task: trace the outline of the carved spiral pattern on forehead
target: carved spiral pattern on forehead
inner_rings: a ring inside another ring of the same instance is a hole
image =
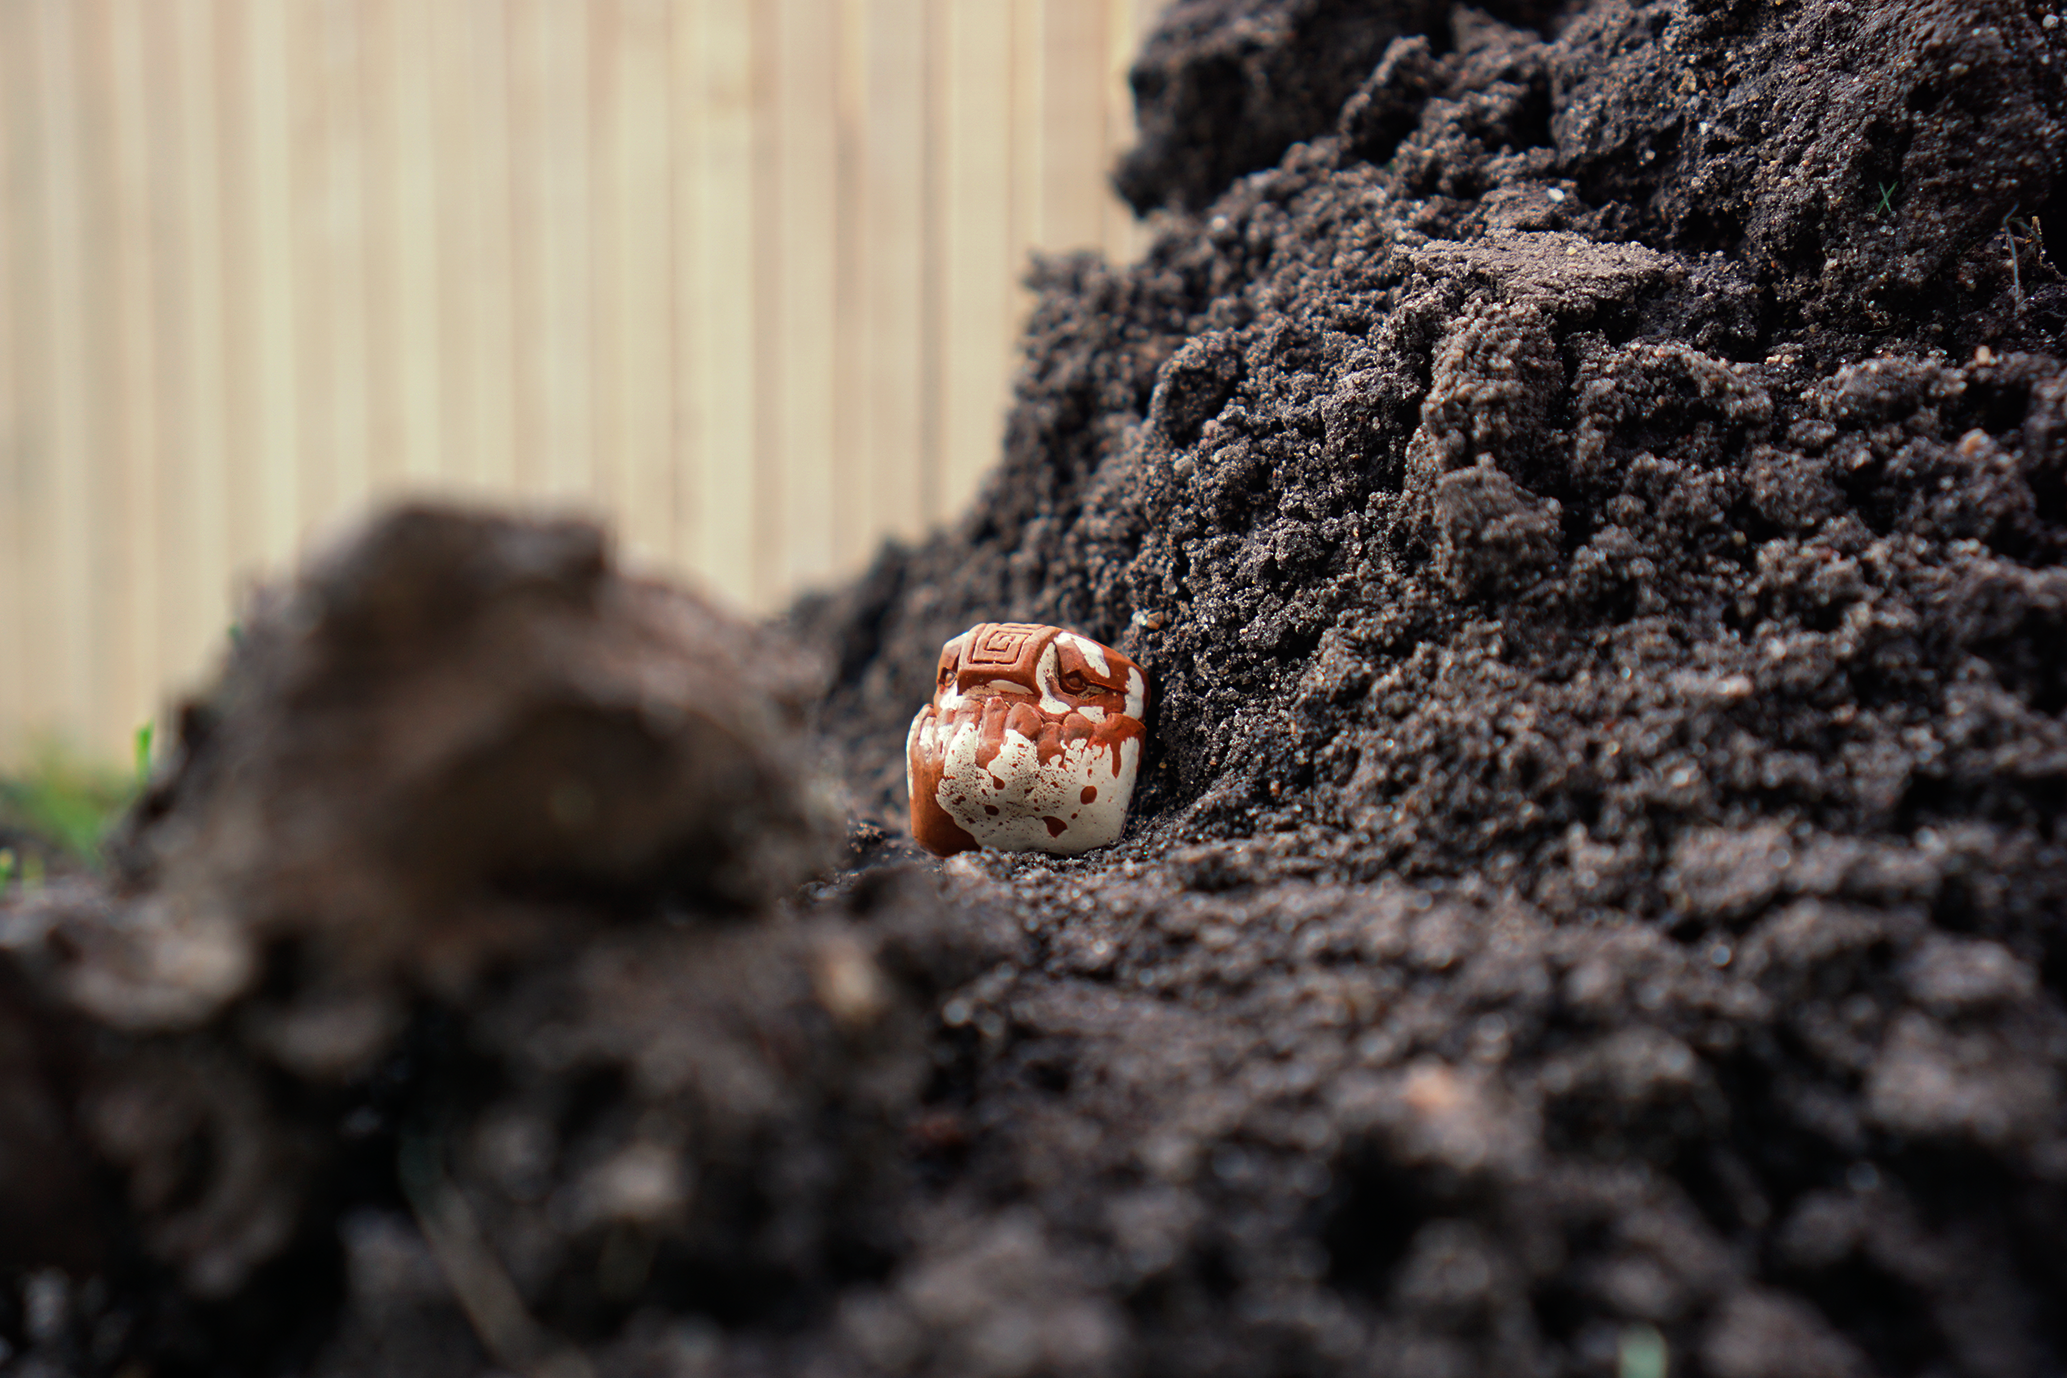
[[[961,653],[964,665],[968,667],[987,666],[1014,666],[1022,663],[1030,647],[1053,639],[1054,629],[1032,624],[998,623],[980,625],[963,634],[967,642]]]

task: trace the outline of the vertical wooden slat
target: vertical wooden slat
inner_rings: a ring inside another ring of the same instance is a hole
[[[669,173],[681,151],[672,136],[669,89],[672,14],[667,0],[630,0],[620,71],[624,85],[621,166],[626,208],[619,251],[617,284],[627,317],[618,398],[629,413],[622,428],[622,527],[629,552],[637,559],[659,565],[672,549],[674,425],[672,390],[675,339],[669,283],[676,246]]]
[[[952,515],[945,504],[941,409],[945,286],[943,205],[941,161],[946,142],[940,125],[941,69],[944,59],[940,20],[951,0],[922,0],[920,7],[919,156],[921,160],[919,267],[921,289],[917,303],[919,332],[919,390],[914,402],[918,416],[921,491],[920,532],[925,534]]]
[[[701,0],[669,0],[669,141],[674,152],[667,190],[672,220],[669,275],[671,358],[671,448],[669,510],[672,560],[677,570],[694,570],[701,555],[697,542],[700,469],[698,452],[704,423],[703,339],[698,325],[701,317],[703,189],[698,154],[706,125],[701,87]]]
[[[751,554],[746,600],[749,607],[769,606],[777,600],[785,580],[787,515],[793,483],[780,442],[781,376],[787,340],[783,332],[780,215],[783,164],[787,154],[776,80],[780,60],[774,49],[781,30],[774,3],[748,5],[748,51],[745,72],[751,112],[750,129],[751,168],[744,198],[734,204],[733,214],[747,217],[747,232],[758,249],[751,264],[753,377],[750,520]]]
[[[197,20],[203,27],[217,77],[215,88],[218,180],[214,189],[225,271],[222,278],[222,455],[224,560],[227,568],[248,579],[257,571],[263,543],[263,407],[260,391],[261,353],[256,322],[262,293],[250,277],[255,257],[257,180],[252,139],[264,113],[252,107],[239,50],[250,29],[235,0],[209,0]]]
[[[631,472],[631,501],[638,514],[631,528],[634,548],[661,570],[678,567],[682,442],[682,405],[676,383],[685,349],[674,289],[682,259],[683,224],[676,189],[677,172],[688,152],[680,136],[674,55],[681,18],[677,0],[659,0],[651,6],[651,53],[642,55],[648,85],[640,103],[641,119],[652,122],[651,168],[642,190],[642,207],[650,220],[650,275],[633,284],[649,304],[648,335],[653,353],[646,384],[653,389],[648,432]]]
[[[438,281],[455,266],[440,260],[438,184],[445,171],[437,161],[438,145],[428,135],[433,125],[432,73],[430,66],[430,6],[405,1],[391,10],[398,169],[395,210],[400,227],[399,281],[403,339],[399,343],[409,365],[402,375],[403,451],[401,469],[406,482],[416,487],[443,487],[439,413],[445,386],[441,355]]]
[[[158,264],[154,240],[149,160],[150,140],[145,48],[138,0],[120,0],[108,9],[106,26],[97,37],[102,84],[96,98],[105,101],[112,146],[114,259],[109,267],[118,328],[109,380],[114,433],[110,455],[118,480],[107,522],[116,529],[122,591],[119,627],[105,630],[120,640],[115,650],[124,717],[153,713],[166,670],[158,580],[160,572],[158,489],[165,461],[157,446],[160,435],[154,286]]]
[[[0,321],[0,770],[16,765],[22,760],[28,649],[23,632],[28,591],[24,582],[25,502],[27,498],[27,414],[20,373],[20,294],[13,289],[25,280],[29,264],[15,220],[27,204],[27,152],[32,133],[26,106],[32,91],[22,67],[27,49],[26,16],[19,2],[0,5],[0,155],[0,185],[14,190],[0,204]]]
[[[593,482],[590,357],[592,316],[589,186],[588,32],[584,8],[557,0],[512,0],[511,17],[514,226],[519,477],[526,494],[558,504],[585,505]]]
[[[538,492],[548,486],[558,438],[553,430],[561,406],[554,384],[550,343],[552,297],[546,281],[551,231],[543,166],[549,135],[541,126],[551,118],[541,110],[546,96],[545,79],[538,69],[551,40],[541,0],[507,0],[506,22],[509,59],[508,115],[510,134],[512,363],[514,372],[513,413],[514,482],[519,491]]]
[[[52,267],[46,250],[50,164],[57,139],[44,57],[49,6],[16,2],[8,7],[8,42],[0,49],[10,121],[9,195],[0,208],[7,221],[12,274],[0,310],[5,310],[12,339],[14,393],[18,407],[9,435],[12,475],[8,493],[13,541],[0,555],[15,569],[14,639],[19,651],[12,680],[15,712],[6,743],[13,760],[24,760],[39,735],[52,726],[64,692],[52,642],[61,615],[54,603],[49,574],[54,543],[53,403],[59,365],[45,328]]]
[[[671,217],[666,191],[670,149],[667,102],[669,17],[665,0],[617,0],[596,6],[595,105],[597,347],[594,353],[598,495],[604,509],[616,515],[627,551],[642,561],[661,561],[670,547],[665,477],[671,446],[669,391],[672,370],[669,301],[661,287],[668,279]]]
[[[700,258],[700,280],[696,300],[702,406],[697,442],[696,573],[721,595],[743,604],[751,598],[753,569],[755,420],[755,264],[764,247],[754,242],[751,217],[740,210],[752,205],[754,135],[751,0],[700,0],[701,68],[696,77],[702,110],[702,189],[694,238]]]
[[[840,519],[833,550],[837,566],[850,568],[866,559],[872,543],[865,499],[870,487],[866,361],[873,344],[864,286],[869,266],[862,229],[865,182],[869,0],[836,0],[837,23],[835,100],[836,134],[835,208],[837,229],[835,252],[835,346],[833,400],[835,441],[833,494]]]
[[[1035,232],[1039,243],[1054,251],[1100,245],[1105,197],[1101,185],[1081,174],[1083,169],[1099,165],[1105,150],[1104,112],[1106,44],[1104,0],[1043,0],[1040,42],[1042,49],[1040,188],[1041,211]]]
[[[949,5],[945,19],[944,91],[941,109],[946,276],[943,305],[943,506],[950,517],[964,509],[982,478],[996,463],[1013,348],[1014,310],[1013,280],[1021,265],[1012,255],[1012,123],[1013,119],[1012,16],[1007,4]]]
[[[507,0],[468,0],[463,4],[436,7],[447,17],[458,15],[460,122],[444,164],[457,288],[445,319],[454,329],[452,348],[464,354],[449,372],[465,375],[471,403],[471,457],[461,477],[486,495],[515,492],[518,469],[518,347],[516,336],[514,239],[518,213],[512,167],[511,40]]]
[[[871,532],[909,538],[926,528],[935,499],[926,487],[932,459],[926,454],[921,405],[924,354],[925,72],[922,0],[876,0],[870,7],[866,46],[861,235],[867,262],[861,297],[869,338],[862,377],[867,489],[862,510]]]
[[[1146,244],[1145,231],[1128,206],[1112,189],[1108,173],[1120,156],[1133,143],[1135,131],[1131,90],[1127,74],[1157,7],[1153,0],[1106,0],[1106,44],[1104,102],[1104,143],[1100,159],[1098,184],[1104,207],[1103,248],[1109,260],[1117,263],[1135,261]]]
[[[1010,0],[1013,26],[1012,49],[1012,126],[1008,150],[1012,179],[1011,212],[1007,253],[1014,268],[1013,319],[1024,320],[1033,299],[1023,280],[1030,250],[1040,244],[1039,229],[1043,219],[1044,161],[1043,103],[1047,52],[1043,40],[1043,7],[1048,0]]]
[[[127,539],[154,525],[154,512],[133,500],[131,480],[152,463],[147,440],[131,423],[132,382],[150,370],[150,352],[136,348],[140,326],[147,336],[151,313],[140,313],[125,289],[146,280],[127,222],[131,193],[142,189],[124,166],[129,132],[121,128],[115,29],[123,20],[121,0],[90,0],[75,6],[81,46],[79,171],[87,191],[82,258],[86,272],[86,293],[74,305],[82,314],[87,337],[87,444],[85,555],[91,566],[94,698],[81,705],[89,714],[73,741],[98,753],[105,744],[126,744],[152,705],[156,669],[149,618],[150,549]]]
[[[303,339],[304,384],[311,428],[302,475],[311,521],[320,530],[329,530],[364,505],[369,489],[370,355],[380,345],[369,333],[364,180],[365,147],[362,99],[362,37],[356,0],[314,0],[289,12],[299,21],[300,73],[308,99],[297,122],[299,180],[296,190],[304,252],[299,274],[309,311]]]
[[[78,277],[64,308],[77,317],[80,412],[77,420],[75,472],[66,477],[76,508],[63,557],[84,598],[80,610],[87,633],[82,664],[90,697],[75,699],[64,736],[70,746],[90,745],[103,737],[123,687],[118,679],[132,669],[125,654],[129,621],[123,603],[126,581],[121,552],[106,530],[115,518],[110,506],[118,499],[120,427],[111,396],[119,382],[120,304],[109,276],[119,250],[115,232],[115,160],[108,98],[109,0],[75,0],[68,8],[73,143],[69,178],[75,191]]]
[[[175,268],[182,290],[167,297],[172,318],[169,345],[180,353],[175,373],[185,399],[178,482],[167,486],[165,511],[172,523],[163,536],[186,564],[179,603],[171,609],[170,626],[189,649],[189,664],[199,667],[219,642],[228,620],[232,596],[228,509],[225,305],[226,291],[220,91],[212,7],[206,0],[166,0],[172,19],[170,74],[178,147],[168,172],[177,179],[176,212],[180,240]]]
[[[230,123],[244,177],[244,198],[233,208],[241,233],[231,255],[244,279],[236,331],[248,358],[241,374],[251,393],[246,409],[248,469],[239,476],[250,530],[243,546],[244,557],[263,570],[277,570],[289,560],[301,538],[304,520],[299,489],[300,418],[295,356],[297,341],[297,286],[294,261],[295,203],[293,191],[294,115],[286,11],[268,0],[242,0],[224,5],[227,83],[240,113]]]
[[[68,381],[77,386],[77,321],[55,307],[65,265],[58,252],[60,241],[73,241],[72,198],[65,180],[71,132],[65,75],[69,70],[67,34],[59,27],[70,15],[56,0],[32,0],[22,6],[23,40],[16,57],[31,135],[21,183],[21,246],[29,267],[16,287],[21,339],[34,345],[22,353],[24,396],[40,399],[32,419],[24,428],[24,491],[21,510],[24,577],[24,642],[37,670],[25,682],[25,712],[37,736],[57,726],[71,698],[71,648],[61,640],[68,619],[82,638],[86,630],[63,604],[65,590],[60,586],[62,474],[75,457],[66,451],[67,423],[77,415],[59,391]]]
[[[286,136],[289,147],[289,211],[292,239],[289,269],[300,309],[293,320],[292,382],[301,429],[297,437],[294,487],[298,528],[303,541],[315,537],[334,502],[339,445],[336,389],[334,385],[336,343],[330,279],[332,191],[327,162],[329,156],[326,34],[329,16],[319,3],[289,7],[282,23],[288,98]]]
[[[83,306],[87,298],[83,249],[86,229],[79,173],[80,144],[76,8],[62,0],[35,0],[29,7],[32,30],[25,45],[40,145],[26,192],[35,204],[33,251],[36,266],[18,287],[33,300],[23,338],[37,342],[28,358],[41,359],[31,394],[43,398],[41,422],[31,433],[33,472],[24,545],[30,563],[28,639],[34,666],[27,697],[31,721],[79,739],[95,717],[92,569],[88,552],[88,365]]]
[[[403,240],[399,188],[402,159],[396,53],[398,46],[396,0],[353,0],[359,39],[358,89],[364,156],[362,177],[367,367],[366,465],[369,497],[376,498],[400,488],[407,437],[403,381],[411,365],[403,304]]]
[[[837,373],[839,241],[839,11],[835,0],[779,0],[774,109],[780,132],[777,193],[779,228],[773,247],[778,264],[775,329],[781,345],[776,354],[775,445],[789,483],[783,530],[785,541],[781,594],[829,582],[839,567],[839,531],[847,517],[837,505],[837,459],[841,444],[834,401]]]
[[[139,667],[128,654],[131,624],[127,559],[118,531],[122,479],[120,406],[122,306],[111,272],[120,255],[116,205],[119,195],[108,60],[111,52],[109,0],[76,0],[70,7],[74,147],[71,176],[77,197],[77,282],[62,308],[76,315],[80,342],[75,470],[65,478],[70,498],[64,560],[84,599],[81,609],[87,634],[80,662],[86,678],[64,735],[70,746],[91,748],[120,737],[129,699],[143,696],[132,687]]]
[[[588,362],[594,402],[590,442],[594,456],[592,492],[600,511],[621,511],[624,486],[624,410],[620,397],[628,320],[620,277],[625,253],[627,208],[623,156],[625,152],[622,67],[626,17],[618,0],[586,0],[589,110],[588,131],[593,194],[590,210],[593,290],[592,348]]]
[[[223,584],[207,612],[212,628],[199,645],[185,646],[182,678],[191,678],[218,650],[233,588],[250,584],[286,563],[300,538],[295,305],[293,131],[285,13],[267,0],[208,0],[198,21],[207,29],[219,134],[217,202],[220,231],[222,366],[222,559],[212,577]]]
[[[547,248],[546,281],[550,297],[548,337],[550,372],[560,403],[551,434],[553,447],[547,496],[555,502],[593,510],[596,487],[593,361],[595,324],[593,221],[591,62],[587,5],[554,0],[543,6],[545,46],[538,56],[550,117],[544,124],[545,213],[552,233]]]
[[[195,120],[187,89],[191,78],[179,39],[179,15],[171,5],[145,5],[134,11],[142,30],[141,84],[134,92],[143,101],[144,167],[148,180],[154,260],[149,284],[152,362],[157,399],[157,450],[162,470],[151,516],[158,559],[153,609],[167,653],[163,673],[175,682],[197,670],[206,634],[199,605],[206,598],[209,570],[220,567],[224,526],[206,488],[221,468],[195,466],[196,433],[208,427],[206,383],[215,374],[208,361],[190,357],[220,340],[208,330],[209,312],[191,301],[201,286],[194,269],[210,257],[195,239],[207,229],[194,223],[194,199],[187,194]]]
[[[438,266],[430,290],[435,302],[437,391],[432,418],[438,487],[474,496],[480,492],[480,398],[475,360],[487,347],[477,336],[475,294],[485,273],[475,254],[483,205],[482,174],[474,163],[474,53],[470,4],[463,0],[426,6],[421,37],[428,98],[425,127],[416,134],[428,144],[427,156],[433,171],[430,234]]]
[[[362,82],[366,128],[366,204],[370,404],[368,469],[373,493],[384,495],[426,486],[437,474],[439,367],[437,297],[437,236],[434,215],[435,143],[426,136],[431,124],[426,8],[412,0],[359,0],[363,35]]]

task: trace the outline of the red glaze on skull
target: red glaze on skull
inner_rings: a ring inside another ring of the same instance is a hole
[[[906,743],[912,834],[929,851],[945,856],[980,847],[1073,854],[1115,842],[1124,824],[1145,736],[1146,675],[1129,657],[1063,628],[1033,624],[980,624],[945,644],[938,664],[935,699],[915,717]]]

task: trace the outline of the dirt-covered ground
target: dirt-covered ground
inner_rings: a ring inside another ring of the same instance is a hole
[[[2067,1372],[2067,318],[2067,20],[2038,3],[1701,0],[1464,6],[1343,0],[1179,0],[1135,71],[1143,137],[1117,181],[1162,232],[1143,263],[1046,262],[1001,467],[959,527],[763,630],[614,572],[592,532],[428,511],[399,514],[271,596],[115,850],[111,882],[57,884],[0,912],[0,1332],[14,1374],[61,1374],[1184,1375],[2022,1376]],[[946,636],[1001,618],[1062,622],[1121,647],[1155,676],[1150,744],[1128,838],[1090,857],[920,856],[902,836],[902,740]]]

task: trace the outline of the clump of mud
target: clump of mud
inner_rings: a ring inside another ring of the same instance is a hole
[[[1008,949],[991,924],[948,915],[931,891],[886,875],[799,897],[845,850],[832,792],[811,768],[804,728],[823,673],[808,653],[676,590],[617,574],[595,528],[409,508],[382,519],[251,609],[219,685],[184,712],[175,757],[114,840],[107,884],[52,884],[0,920],[0,1261],[11,1281],[0,1337],[29,1373],[379,1373],[561,1370],[672,1296],[713,1322],[785,1325],[824,1308],[843,1284],[878,1277],[907,1246],[904,1124],[932,1071],[925,1036],[938,995]]]
[[[2067,23],[2011,3],[1430,5],[1184,0],[1143,52],[1143,143],[1120,182],[1161,231],[1142,263],[1046,262],[1002,467],[962,526],[792,615],[789,644],[617,575],[576,531],[410,516],[304,579],[188,726],[190,756],[137,821],[117,890],[65,889],[8,918],[0,1034],[0,1158],[0,1258],[14,1271],[0,1338],[46,1370],[918,1375],[2046,1374],[2067,1365],[2067,1005],[2067,675],[2067,289],[2052,257],[2067,240]],[[1000,617],[1067,623],[1134,656],[1158,681],[1134,825],[1118,848],[1078,859],[919,856],[902,836],[902,738],[946,636]],[[842,851],[811,763],[829,763],[855,816]]]

